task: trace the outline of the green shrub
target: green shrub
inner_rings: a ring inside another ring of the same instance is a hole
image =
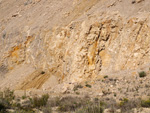
[[[43,72],[42,70],[41,74],[45,74],[44,70]]]
[[[28,97],[26,96],[22,96],[22,99],[26,99]]]
[[[139,77],[145,77],[146,75],[147,74],[143,71],[142,71],[140,72],[139,73]]]
[[[128,100],[127,98],[122,98],[124,99],[120,102],[120,106],[122,106],[129,101]]]
[[[77,95],[80,95],[80,92],[76,92]]]
[[[6,111],[6,106],[5,105],[1,100],[0,103],[0,113],[2,113]]]
[[[7,108],[11,108],[12,104],[13,106],[13,101],[15,98],[14,93],[15,92],[8,89],[6,89],[2,92],[0,92],[0,110],[1,112],[6,110]]]
[[[42,106],[45,106],[47,103],[49,96],[48,94],[44,94],[46,95],[42,95],[42,97],[38,97],[30,98],[30,101],[33,106],[33,107],[37,107],[38,108]]]
[[[141,106],[144,107],[150,107],[150,99],[146,100],[142,100],[141,102]]]
[[[2,92],[0,92],[0,113],[7,113],[6,109],[11,108],[13,104],[13,100],[15,99],[14,93],[15,92],[8,89],[6,89]]]
[[[108,78],[107,74],[106,76],[105,74],[104,78]]]
[[[86,84],[85,86],[91,88],[92,86],[90,84]]]
[[[3,98],[9,102],[10,102],[15,99],[14,91],[13,90],[11,91],[10,89],[6,89],[6,91],[5,89],[3,93],[4,97]]]

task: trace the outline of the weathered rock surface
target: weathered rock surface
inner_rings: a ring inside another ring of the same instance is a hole
[[[29,0],[25,1],[11,0],[1,0],[0,3],[0,52],[0,73],[1,79],[0,88],[8,87],[14,89],[24,90],[33,88],[38,89],[48,90],[59,84],[63,83],[64,89],[65,91],[69,87],[68,84],[72,84],[89,80],[94,80],[101,77],[101,75],[111,74],[115,72],[136,70],[141,67],[149,65],[150,57],[150,13],[149,0],[135,0],[135,4],[129,0],[80,0],[76,0],[72,1],[68,0],[58,0],[54,1],[50,0],[49,1],[43,0]]]

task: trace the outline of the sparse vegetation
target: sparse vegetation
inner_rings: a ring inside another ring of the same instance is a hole
[[[117,103],[115,99],[109,99],[111,100],[104,99],[102,100],[98,98],[91,99],[90,97],[88,98],[82,97],[74,97],[70,96],[64,97],[54,97],[49,99],[49,95],[47,94],[43,95],[40,97],[20,97],[18,100],[14,95],[13,91],[6,89],[5,91],[1,92],[0,93],[0,113],[5,113],[9,112],[10,109],[14,111],[14,113],[34,113],[38,111],[45,113],[52,113],[52,107],[56,107],[57,108],[56,111],[59,112],[66,112],[85,113],[102,113],[106,110],[104,109],[109,109],[112,113],[119,109],[122,112],[132,112],[130,111],[134,108],[145,107],[150,107],[150,99],[144,100],[139,99],[131,100],[127,99],[129,98],[121,98],[123,99],[119,102],[121,103]],[[21,101],[22,99],[24,102],[25,103],[20,103]],[[116,96],[116,93],[113,94]]]
[[[108,78],[108,75],[105,75],[104,77],[105,79]]]
[[[44,70],[43,72],[42,70],[41,74],[45,74]]]
[[[133,99],[130,100],[126,98],[123,98],[118,107],[118,108],[122,110],[120,111],[124,113],[125,112],[129,112],[134,108],[139,108],[141,106],[140,102],[141,104],[141,99],[137,99],[133,100]]]
[[[2,36],[3,39],[5,39],[6,35],[5,31]]]
[[[17,111],[16,109],[14,113],[34,113],[36,112],[30,109],[17,109]]]
[[[122,106],[129,101],[128,100],[127,98],[123,98],[120,103],[120,106]]]
[[[8,108],[11,108],[9,107],[13,105],[13,101],[15,98],[14,93],[15,92],[8,89],[7,89],[2,92],[0,92],[0,111],[4,111]]]
[[[52,113],[52,110],[50,106],[45,106],[47,107],[42,108],[42,112],[45,113]]]
[[[16,113],[34,113],[36,112],[32,109],[37,108],[39,108],[45,106],[46,106],[49,96],[48,94],[43,95],[40,97],[26,98],[28,97],[24,96],[20,97],[20,99],[16,98],[14,94],[14,91],[12,91],[8,89],[7,89],[2,92],[0,92],[0,113],[7,113],[9,109],[15,110],[13,111]],[[20,103],[21,98],[22,99],[24,100],[25,99],[28,101],[25,101],[26,106],[25,104],[25,106]],[[47,110],[43,108],[44,112],[45,111]]]
[[[22,96],[22,99],[26,99],[28,97],[26,96]]]
[[[77,95],[80,95],[80,92],[76,92]]]
[[[6,108],[5,103],[4,104],[2,100],[0,100],[0,113],[5,113],[6,112]]]
[[[89,84],[84,85],[89,88],[93,87]]]
[[[49,106],[54,107],[59,105],[60,97],[56,97],[54,98],[50,98],[48,102],[47,101],[47,106]]]
[[[141,102],[141,106],[144,107],[150,107],[150,99],[146,99],[148,100],[142,100]]]
[[[104,112],[104,108],[105,106],[104,102],[103,102],[99,101],[101,102],[96,103],[98,102],[91,102],[88,104],[84,106],[83,106],[75,111],[77,112],[75,113],[103,113]]]
[[[68,96],[70,97],[66,97],[62,98],[59,102],[58,109],[60,111],[66,112],[67,111],[75,111],[77,108],[81,107],[82,104],[85,104],[85,101],[80,99],[81,98],[73,97],[72,97]]]
[[[114,93],[114,97],[118,96],[116,95],[118,94]]]
[[[79,84],[77,85],[75,85],[73,89],[75,91],[79,89],[79,88],[83,88],[83,86]]]
[[[139,77],[145,77],[146,76],[146,72],[145,71],[141,71],[140,73],[139,71]]]
[[[31,103],[33,107],[38,108],[42,106],[45,106],[47,103],[49,96],[48,94],[44,94],[46,95],[42,95],[42,97],[38,97],[30,98]]]

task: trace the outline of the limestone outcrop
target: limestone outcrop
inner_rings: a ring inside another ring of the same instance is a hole
[[[136,0],[136,4],[129,0],[90,0],[92,1],[84,0],[78,0],[74,1],[64,0],[51,1],[39,0],[28,2],[11,3],[19,7],[18,12],[15,9],[11,11],[6,9],[4,5],[11,0],[2,0],[0,4],[2,7],[0,13],[2,12],[2,16],[0,16],[0,49],[0,71],[1,81],[0,86],[1,88],[8,87],[15,89],[31,89],[33,88],[47,90],[52,88],[58,84],[62,84],[66,83],[71,84],[78,82],[81,82],[89,80],[91,81],[101,77],[103,75],[108,75],[112,73],[127,70],[134,70],[144,66],[149,65],[150,57],[150,12],[149,14],[150,8],[148,7],[150,4],[148,0]],[[16,83],[14,78],[19,76],[21,72],[24,73],[20,79],[16,79]],[[11,12],[7,17],[4,11]],[[41,12],[39,7],[43,8]],[[20,68],[22,67],[26,68],[24,70]],[[66,9],[65,6],[69,6]]]

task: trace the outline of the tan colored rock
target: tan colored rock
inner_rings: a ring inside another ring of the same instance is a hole
[[[16,87],[13,77],[17,77],[17,85],[21,84],[20,89],[30,89],[34,88],[46,90],[47,89],[54,89],[58,84],[65,83],[69,83],[82,82],[88,80],[92,81],[102,75],[119,71],[136,69],[142,66],[148,65],[150,58],[150,40],[149,7],[150,3],[145,0],[141,6],[131,4],[131,0],[121,1],[112,0],[112,7],[106,7],[111,4],[109,0],[82,0],[78,0],[72,1],[68,0],[58,1],[60,0],[53,1],[35,0],[33,4],[25,5],[23,1],[16,2],[13,0],[7,0],[5,1],[1,1],[0,20],[0,35],[2,36],[0,39],[0,76],[4,75],[4,82],[0,83],[0,87],[4,87],[6,86],[14,88]],[[29,65],[33,68],[31,73],[27,73],[28,69],[30,71],[25,65]],[[24,72],[23,81],[18,75],[14,75],[18,72],[19,75]],[[21,15],[21,17],[17,16],[13,17],[11,16],[17,12]],[[69,86],[64,86],[63,91],[65,92]],[[39,70],[47,73],[45,74],[40,74]],[[12,87],[6,83],[10,80]],[[135,1],[138,3],[142,2],[141,0]],[[10,6],[9,2],[13,3]],[[26,69],[23,70],[24,65]],[[124,10],[129,9],[131,10]]]

